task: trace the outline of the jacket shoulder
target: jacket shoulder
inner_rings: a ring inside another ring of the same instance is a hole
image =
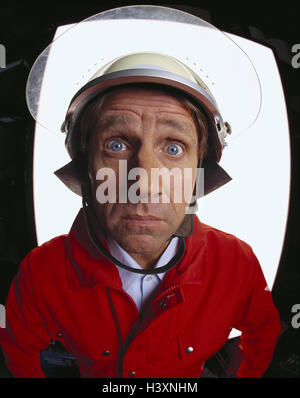
[[[227,247],[231,246],[232,247],[236,246],[248,254],[252,252],[252,247],[248,243],[231,233],[229,233],[214,227],[204,223],[198,220],[199,226],[199,230],[200,234],[204,235],[205,239],[210,243],[218,244],[218,245]]]
[[[260,268],[261,268],[256,256],[253,251],[251,245],[231,233],[226,232],[206,224],[198,220],[197,230],[199,238],[204,240],[207,251],[207,255],[211,262],[215,264],[218,269],[224,268],[229,272],[244,272],[249,275],[255,275]]]
[[[40,270],[45,270],[45,268],[51,264],[52,269],[56,264],[60,264],[64,260],[65,250],[65,242],[68,235],[61,235],[56,237],[55,237],[32,249],[25,257],[21,263],[20,268],[25,268],[27,263],[30,267],[32,272],[36,273]]]

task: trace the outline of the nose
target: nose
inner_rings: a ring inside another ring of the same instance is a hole
[[[157,167],[158,167],[158,163],[155,156],[154,149],[151,144],[147,141],[145,140],[140,146],[136,152],[135,161],[136,166],[134,167],[138,167],[142,168],[148,172],[151,171],[152,168]]]
[[[154,150],[152,146],[149,142],[144,142],[138,149],[134,157],[131,162],[131,167],[129,177],[135,181],[137,189],[136,193],[139,197],[141,202],[150,202],[155,198],[157,199],[161,195],[159,187],[152,186],[151,181],[151,170],[159,168],[160,166],[155,154]],[[136,176],[139,176],[138,182],[137,180]]]

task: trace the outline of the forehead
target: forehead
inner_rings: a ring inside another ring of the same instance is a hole
[[[121,88],[113,91],[105,95],[102,99],[101,111],[99,115],[101,117],[107,111],[114,111],[139,110],[143,111],[146,110],[151,112],[164,113],[168,113],[175,116],[182,116],[188,119],[193,120],[192,112],[185,103],[185,99],[180,96],[166,91],[162,89],[148,88],[139,88],[134,87],[130,88]]]
[[[115,89],[108,92],[100,97],[92,104],[86,108],[81,123],[83,133],[82,136],[82,144],[84,148],[88,141],[90,146],[95,140],[102,139],[112,134],[117,130],[124,135],[132,135],[136,134],[142,137],[141,132],[145,131],[142,126],[150,126],[153,122],[157,126],[156,135],[160,132],[164,133],[180,134],[182,139],[188,139],[196,145],[198,142],[198,124],[192,111],[189,107],[187,101],[183,96],[171,93],[163,89],[138,87],[135,86],[131,87],[126,87]],[[89,134],[92,130],[95,134]]]

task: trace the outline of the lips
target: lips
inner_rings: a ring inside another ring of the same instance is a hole
[[[121,218],[132,221],[162,221],[162,219],[154,216],[146,216],[132,215],[128,215]]]
[[[153,216],[147,215],[149,216],[128,215],[125,216],[121,218],[126,224],[126,228],[130,231],[142,231],[146,229],[147,230],[155,230],[163,220],[160,218]]]

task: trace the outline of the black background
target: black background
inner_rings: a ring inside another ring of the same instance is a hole
[[[293,45],[300,42],[300,12],[296,7],[297,2],[244,2],[234,3],[211,1],[179,1],[141,2],[117,1],[105,2],[86,0],[82,1],[22,2],[12,1],[1,1],[0,8],[0,43],[6,47],[7,69],[0,69],[0,303],[4,304],[10,284],[17,270],[20,261],[36,244],[32,191],[32,151],[34,124],[25,103],[25,90],[26,78],[35,59],[51,41],[57,26],[78,21],[104,10],[120,6],[142,4],[163,5],[183,10],[199,16],[221,29],[259,42],[273,49],[277,62],[283,85],[288,110],[292,163],[290,205],[286,236],[279,267],[272,291],[274,302],[286,327],[285,338],[276,353],[272,377],[300,377],[299,364],[300,353],[299,330],[291,328],[291,307],[300,301],[300,264],[298,252],[299,242],[299,159],[300,119],[300,69],[293,68],[291,62],[293,54],[291,50]],[[293,364],[293,370],[279,371],[278,362],[287,361],[292,356],[297,359]],[[274,166],[274,174],[280,165],[280,158]],[[265,235],[261,239],[269,239]]]

